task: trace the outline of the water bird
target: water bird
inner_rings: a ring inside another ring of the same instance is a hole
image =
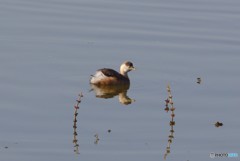
[[[125,61],[125,62],[121,64],[120,69],[120,73],[112,69],[108,68],[104,68],[97,70],[95,74],[93,75],[91,75],[90,82],[90,84],[99,85],[114,85],[125,84],[129,84],[130,82],[128,75],[128,72],[136,69],[134,67],[132,62],[128,61]]]

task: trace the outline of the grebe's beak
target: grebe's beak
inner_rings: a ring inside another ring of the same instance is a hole
[[[130,69],[132,70],[136,70],[136,68],[132,66]]]

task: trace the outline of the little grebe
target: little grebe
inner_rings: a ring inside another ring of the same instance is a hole
[[[129,84],[130,82],[128,75],[128,72],[135,69],[132,62],[128,61],[125,61],[120,67],[120,73],[112,69],[106,68],[101,69],[97,70],[95,74],[93,75],[91,75],[90,83],[92,84],[99,85],[112,85],[125,84]]]

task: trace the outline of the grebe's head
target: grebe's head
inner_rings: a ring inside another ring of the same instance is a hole
[[[135,69],[132,62],[128,61],[127,61],[123,63],[120,68],[120,73],[124,75],[128,72],[132,70],[136,70]]]

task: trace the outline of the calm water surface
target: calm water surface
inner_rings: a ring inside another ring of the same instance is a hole
[[[240,21],[239,1],[235,0],[201,0],[165,1],[127,0],[120,1],[110,0],[0,0],[0,122],[0,160],[9,161],[40,161],[45,160],[72,161],[76,160],[89,161],[97,160],[102,161],[150,161],[163,160],[167,148],[171,151],[165,158],[170,161],[213,160],[208,156],[212,152],[220,153],[233,152],[240,154],[239,141],[239,127],[240,65]],[[138,69],[129,73],[131,84],[126,96],[136,101],[128,105],[121,104],[117,95],[111,99],[97,98],[88,83],[90,75],[97,69],[104,67],[109,67],[118,70],[121,63],[126,60],[131,60]],[[168,96],[166,87],[170,83],[175,109],[174,125],[172,134],[170,125],[171,113],[165,111],[165,100]],[[76,131],[78,135],[74,138],[73,122],[74,118],[74,106],[81,91],[84,96],[78,110]],[[213,125],[217,121],[222,122],[224,126],[217,128]],[[202,80],[201,84],[196,83],[199,76]],[[172,143],[168,143],[169,137],[173,136]],[[96,133],[99,139],[96,144]],[[74,139],[78,139],[77,143],[73,143]],[[79,144],[78,150],[75,145]]]

